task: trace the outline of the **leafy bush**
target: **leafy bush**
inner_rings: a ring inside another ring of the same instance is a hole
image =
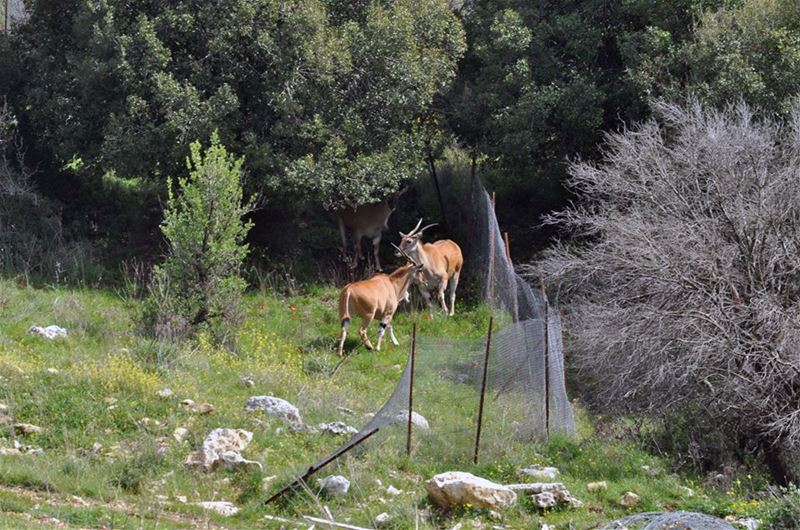
[[[241,182],[243,158],[237,158],[228,152],[214,132],[209,149],[202,153],[199,141],[192,144],[190,158],[186,161],[190,176],[178,179],[177,190],[169,178],[169,196],[161,229],[170,247],[164,263],[155,267],[146,318],[153,332],[161,338],[174,338],[200,325],[208,325],[217,338],[221,339],[240,322],[239,305],[240,297],[247,283],[239,275],[249,247],[243,241],[252,224],[242,220],[254,204],[252,200],[244,200]]]
[[[786,492],[786,494],[778,498],[769,504],[763,519],[764,527],[767,530],[796,530],[800,529],[800,492],[794,487],[790,487]]]

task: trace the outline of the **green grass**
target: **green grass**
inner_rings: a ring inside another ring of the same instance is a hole
[[[671,474],[669,463],[626,443],[595,436],[591,419],[578,407],[580,436],[575,439],[555,438],[543,444],[487,438],[484,458],[477,467],[468,462],[471,419],[456,413],[457,405],[475,397],[463,394],[466,384],[443,387],[449,401],[439,406],[420,398],[421,413],[438,419],[448,437],[417,432],[413,458],[405,458],[403,429],[397,429],[318,474],[341,473],[351,477],[351,494],[337,499],[319,498],[313,487],[265,508],[261,503],[272,492],[345,441],[324,435],[287,432],[279,421],[243,410],[248,396],[271,393],[297,404],[306,423],[341,420],[360,428],[393,391],[406,361],[412,321],[418,323],[420,336],[478,338],[485,336],[489,309],[462,306],[454,319],[402,311],[394,321],[401,347],[388,344],[383,352],[367,352],[359,343],[354,325],[345,349],[349,360],[331,377],[339,360],[335,355],[339,326],[336,310],[337,291],[313,285],[301,295],[288,298],[270,294],[249,294],[245,301],[246,319],[233,352],[217,349],[203,336],[181,344],[161,344],[136,335],[134,320],[139,304],[107,291],[19,288],[15,283],[0,280],[0,400],[10,407],[16,420],[41,425],[45,431],[23,441],[46,450],[43,456],[0,456],[0,527],[18,527],[31,521],[20,517],[54,518],[75,527],[154,528],[194,527],[201,521],[232,528],[275,527],[263,519],[265,513],[290,518],[322,514],[323,503],[341,520],[368,527],[381,511],[394,515],[391,528],[413,528],[418,509],[431,508],[421,482],[448,469],[469,471],[504,483],[525,481],[516,468],[535,463],[560,467],[564,483],[586,506],[540,513],[526,498],[502,515],[507,528],[537,528],[543,521],[558,528],[590,528],[628,513],[616,500],[627,490],[642,496],[641,510],[700,509],[719,515],[757,513],[758,505],[745,500],[746,486],[727,493],[700,486],[696,477]],[[264,463],[264,472],[218,472],[207,474],[183,468],[183,460],[216,427],[244,428],[255,434],[244,456]],[[446,514],[432,509],[433,519],[421,521],[421,527],[448,527],[478,517],[490,522],[486,512],[465,509]],[[191,503],[223,499],[238,503],[241,512],[231,519],[212,515]],[[26,335],[32,325],[58,324],[70,330],[68,339],[52,341]],[[178,405],[185,398],[212,403],[217,410],[206,416],[195,415]],[[189,440],[179,444],[170,435],[177,426],[189,429]],[[607,480],[608,490],[587,492],[586,482]],[[0,427],[0,445],[11,445],[12,434],[8,427]],[[173,389],[175,396],[164,400],[155,393],[164,386]],[[389,484],[405,492],[394,498],[385,492]],[[354,416],[341,416],[338,405],[354,410]],[[241,384],[245,375],[256,381],[253,389]],[[697,492],[690,498],[680,487],[688,484]],[[88,507],[70,501],[75,495],[90,502]],[[167,444],[166,454],[157,454],[158,444]],[[659,470],[652,478],[641,466]]]

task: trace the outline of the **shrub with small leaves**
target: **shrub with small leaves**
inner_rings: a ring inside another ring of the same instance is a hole
[[[145,320],[150,330],[160,338],[176,338],[201,326],[208,326],[216,338],[222,340],[240,323],[239,302],[246,283],[241,276],[241,268],[249,249],[244,240],[253,223],[243,221],[243,216],[251,210],[254,204],[253,199],[244,199],[241,182],[243,158],[237,158],[228,152],[214,132],[209,147],[203,152],[200,142],[193,142],[187,165],[190,176],[178,179],[176,189],[172,179],[168,180],[168,200],[161,229],[168,243],[168,253],[164,262],[155,268]]]

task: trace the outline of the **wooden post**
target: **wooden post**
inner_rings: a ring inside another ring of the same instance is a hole
[[[492,206],[493,210],[496,210],[496,192],[493,191],[492,194]]]
[[[408,413],[407,436],[407,456],[410,456],[411,452],[412,423],[413,413],[413,398],[414,376],[415,366],[416,344],[416,321],[412,328],[412,340],[410,366],[409,397],[408,395]]]
[[[544,313],[543,317],[544,329],[544,369],[545,383],[544,387],[545,397],[545,420],[546,434],[549,440],[550,430],[550,408],[549,371],[549,306],[547,298],[546,291],[542,275],[540,273],[540,285],[543,299]]]
[[[508,232],[504,232],[504,239],[506,251],[507,259],[508,257],[509,262],[511,262],[509,239]]]
[[[493,322],[493,317],[490,316],[484,361],[481,390],[478,415],[476,437],[473,456],[473,463],[477,465],[478,461],[479,448],[482,426],[482,420],[483,414],[485,393],[487,380],[489,354],[491,342]]]

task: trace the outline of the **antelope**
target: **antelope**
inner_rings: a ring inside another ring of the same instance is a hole
[[[430,291],[435,290],[437,294],[437,298],[445,315],[453,316],[456,291],[463,263],[461,248],[454,242],[450,240],[440,240],[433,243],[421,243],[421,237],[425,230],[436,225],[431,223],[420,230],[421,218],[415,228],[407,234],[400,232],[401,242],[395,254],[399,256],[401,252],[406,254],[420,265],[420,273],[415,281],[430,308]],[[449,312],[445,298],[445,292],[449,283],[450,289],[450,305]]]
[[[373,319],[380,318],[380,328],[376,350],[380,351],[383,338],[387,327],[391,339],[394,345],[400,345],[393,332],[392,320],[400,301],[407,300],[408,289],[413,278],[420,269],[420,265],[406,255],[409,263],[388,274],[379,273],[368,279],[350,283],[342,289],[339,299],[339,312],[341,324],[341,334],[338,349],[339,358],[343,356],[343,348],[351,318],[351,311],[358,315],[361,319],[359,334],[367,349],[372,350],[373,346],[367,335],[367,329]]]
[[[355,208],[348,207],[335,211],[342,241],[342,246],[345,256],[347,256],[347,242],[346,227],[352,231],[355,248],[355,257],[351,265],[354,270],[357,266],[358,262],[362,257],[361,239],[365,237],[371,240],[373,245],[373,253],[377,270],[382,270],[379,258],[379,249],[383,231],[388,228],[388,219],[396,208],[400,197],[409,188],[404,188],[392,194],[384,200],[379,202],[361,205]]]

